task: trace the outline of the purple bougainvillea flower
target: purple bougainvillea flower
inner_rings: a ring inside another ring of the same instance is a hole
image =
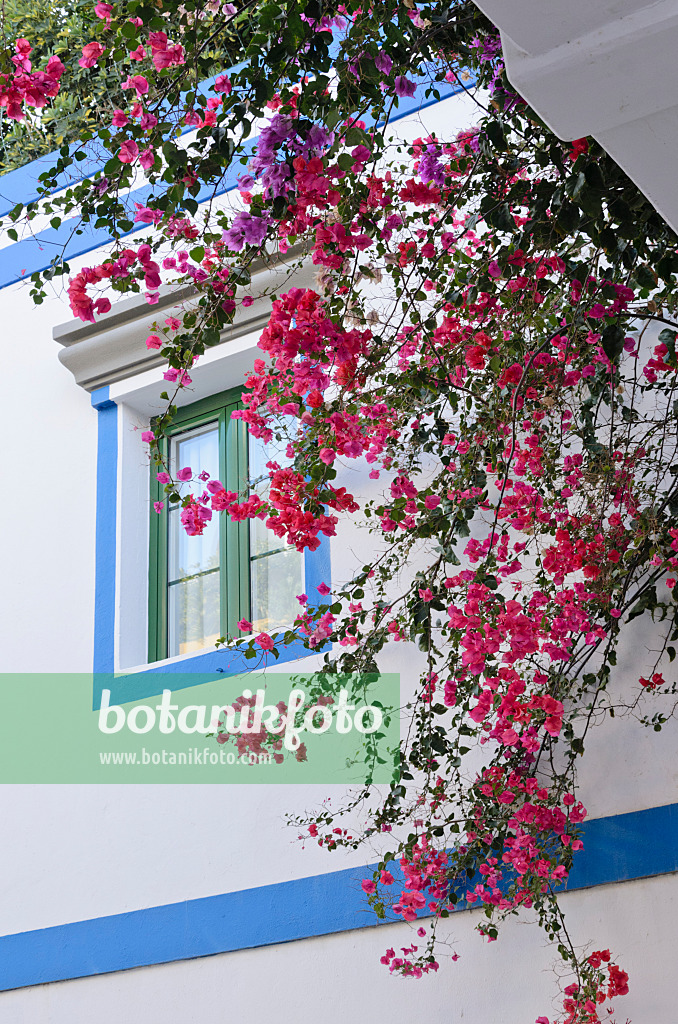
[[[416,90],[416,83],[408,79],[404,76],[397,76],[395,79],[395,93],[400,97],[409,97],[413,96]]]
[[[380,51],[375,58],[375,64],[378,70],[386,76],[390,73],[393,63],[392,59],[384,51]]]
[[[258,217],[246,212],[241,212],[236,215],[230,228],[222,234],[222,239],[231,251],[241,251],[245,244],[260,246],[266,237],[269,221],[269,216]]]

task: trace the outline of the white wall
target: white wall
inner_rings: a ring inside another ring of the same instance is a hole
[[[63,302],[55,297],[34,308],[26,285],[15,285],[0,292],[0,313],[2,317],[0,399],[4,420],[4,442],[0,512],[3,584],[0,588],[0,671],[90,671],[92,662],[96,453],[96,412],[91,408],[89,395],[74,386],[70,374],[59,364],[51,327],[65,316]]]
[[[0,811],[4,838],[0,846],[0,935],[280,881],[358,864],[370,854],[328,856],[313,845],[303,852],[282,824],[284,811],[300,812],[332,793],[333,787],[85,786],[7,786],[0,789]],[[550,961],[537,930],[514,924],[500,944],[486,950],[470,932],[471,913],[453,923],[464,958],[427,983],[391,981],[377,960],[382,947],[410,936],[407,928],[369,930],[271,948],[0,995],[1,1024],[77,1024],[81,1021],[190,1024],[216,1014],[253,1021],[304,1021],[320,1014],[328,1022],[367,1018],[377,1022],[404,1019],[432,1024],[458,1020],[523,1024],[550,1010],[551,977],[539,973]],[[56,298],[33,310],[26,288],[17,286],[0,293],[4,329],[0,394],[6,423],[5,492],[2,503],[3,581],[0,615],[0,668],[4,671],[90,671],[92,661],[96,446],[96,412],[58,359],[50,328],[65,318],[64,305]],[[580,940],[617,941],[633,960],[638,1019],[667,1024],[675,1017],[647,977],[651,957],[668,964],[676,881],[665,879],[570,895]],[[678,732],[673,725],[659,736],[623,722],[609,720],[592,740],[582,772],[583,798],[594,817],[675,801]],[[146,613],[143,593],[132,586],[133,566],[145,574],[144,535],[124,525],[147,520],[127,504],[121,519],[121,584],[132,590],[127,613],[119,618],[126,667],[133,663],[140,646],[129,623]],[[145,470],[134,433],[132,394],[160,378],[154,374],[111,390],[129,405],[120,425],[123,457],[135,463],[123,490],[144,500]],[[348,525],[332,549],[332,578],[344,580],[372,549],[369,536]],[[425,112],[426,127],[415,118],[402,131],[411,137],[459,115],[458,128],[470,120],[463,100],[452,100]],[[384,655],[383,669],[401,672],[408,686],[415,677],[419,654],[394,643]],[[363,495],[370,484],[350,469],[342,481]],[[518,994],[498,1012],[495,998],[509,989]],[[648,901],[656,902],[656,928],[650,927]],[[487,981],[496,964],[496,988]],[[97,262],[92,255],[73,265]]]
[[[538,928],[522,919],[508,922],[498,941],[488,945],[474,931],[480,912],[464,912],[455,916],[445,928],[449,952],[460,955],[456,962],[442,960],[438,974],[417,980],[392,977],[378,961],[387,946],[400,947],[419,941],[413,928],[406,925],[391,925],[107,975],[14,991],[0,995],[0,1024],[187,1024],[199,1024],[211,1020],[257,1024],[308,1024],[319,1019],[325,1024],[345,1024],[350,1021],[391,1024],[530,1024],[539,1016],[554,1017],[561,1006],[553,952]],[[574,944],[591,943],[590,949],[610,948],[620,966],[629,973],[630,994],[613,1002],[617,1024],[675,1024],[675,996],[672,985],[678,891],[678,879],[674,876],[609,886],[567,895],[563,900]]]

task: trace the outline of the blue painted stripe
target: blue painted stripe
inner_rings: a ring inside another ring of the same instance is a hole
[[[48,269],[55,260],[62,258],[67,261],[108,245],[113,239],[106,228],[96,228],[91,224],[83,224],[78,217],[64,221],[58,228],[48,228],[0,250],[0,289],[28,278],[31,274]],[[243,168],[232,166],[218,182],[203,186],[194,198],[199,203],[204,203],[235,188]],[[157,192],[157,186],[145,185],[127,194],[121,200],[129,219],[133,220],[137,203],[144,207]],[[120,233],[122,237],[151,230],[146,223],[137,223],[129,231]],[[250,156],[254,144],[252,143],[245,150]]]
[[[364,869],[354,868],[203,898],[0,937],[0,991],[79,977],[90,976],[354,930],[398,920],[393,916],[379,923],[367,906],[359,881],[374,869],[374,864]],[[678,870],[678,803],[590,821],[583,826],[585,849],[577,855],[567,890],[667,874]],[[394,866],[396,881],[403,880]]]
[[[81,224],[78,217],[64,221],[58,228],[49,228],[0,250],[0,289],[26,279],[32,274],[48,270],[56,258],[73,259],[109,244],[113,239],[104,228],[96,229],[90,224]],[[463,87],[442,82],[438,88],[440,99],[432,96],[427,99],[425,85],[419,86],[414,96],[400,99],[397,111],[390,119],[392,123],[464,91]],[[235,188],[237,180],[243,169],[241,165],[232,165],[219,181],[202,187],[195,199],[202,204],[212,197],[218,197]],[[134,214],[134,204],[146,205],[154,191],[154,186],[145,185],[129,193],[123,202],[131,218]],[[31,182],[37,179],[37,174],[30,169],[40,163],[39,174],[46,168],[41,164],[50,157],[44,157],[24,168],[0,178],[0,198],[5,180],[16,174],[24,175],[30,201],[34,198]],[[147,224],[136,224],[129,232],[124,232],[122,238],[149,229]],[[256,144],[256,137],[243,148],[244,155],[251,155]],[[18,183],[11,193],[12,197],[18,195],[21,187]],[[86,168],[89,174],[94,174],[97,168],[88,164]],[[367,116],[363,119],[368,127],[374,122]]]
[[[45,195],[53,194],[85,179],[93,177],[101,171],[111,156],[111,152],[99,137],[85,143],[74,143],[68,146],[69,157],[75,161],[66,171],[57,176],[55,186],[45,193],[39,191],[43,186],[39,179],[41,174],[52,171],[60,157],[60,150],[55,150],[21,167],[0,175],[0,217],[4,217],[19,203],[26,205],[37,201]],[[216,75],[203,81],[196,90],[197,94],[206,96],[216,80]],[[245,66],[243,62],[228,70],[228,75],[233,75]],[[192,126],[183,126],[182,135],[195,130]],[[170,102],[166,100],[160,106],[166,110],[170,109]],[[84,153],[84,158],[76,155]]]
[[[608,883],[624,881],[678,871],[678,802],[635,812],[595,819],[583,825],[584,850],[581,855],[575,855],[572,869],[566,887],[568,891]]]
[[[58,228],[49,228],[35,235],[15,243],[0,250],[0,289],[27,279],[34,273],[46,270],[63,257],[67,261],[107,245],[111,240],[109,232],[104,229],[94,229],[92,225],[81,225],[77,218],[66,221]]]
[[[109,387],[96,389],[91,396],[92,405],[98,412],[96,523],[94,655],[94,672],[111,673],[114,669],[115,597],[116,563],[117,477],[118,441],[117,408],[114,402],[109,400]]]
[[[60,156],[59,151],[55,150],[17,169],[7,172],[0,177],[0,217],[5,217],[19,202],[26,205],[41,199],[39,176],[54,168]],[[49,191],[58,191],[94,175],[100,171],[110,155],[99,140],[93,140],[86,144],[77,143],[69,146],[69,153],[74,159],[77,152],[84,153],[86,158],[77,160],[67,171],[58,176],[55,189]]]

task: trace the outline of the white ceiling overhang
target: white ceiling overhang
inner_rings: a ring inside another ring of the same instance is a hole
[[[558,137],[568,141],[592,135],[640,188],[667,222],[678,232],[678,26],[678,0],[501,0],[474,0],[500,30],[509,81]]]

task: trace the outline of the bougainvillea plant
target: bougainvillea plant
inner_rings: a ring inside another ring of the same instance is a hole
[[[417,977],[437,969],[436,924],[459,905],[483,908],[480,932],[493,941],[504,917],[529,911],[544,928],[572,973],[559,1021],[582,1024],[608,1019],[610,999],[627,993],[627,977],[608,950],[583,953],[569,937],[558,898],[582,843],[576,772],[594,722],[625,703],[642,723],[659,730],[668,712],[657,701],[674,690],[664,677],[678,638],[678,492],[675,288],[678,240],[644,196],[592,139],[560,142],[509,85],[496,30],[469,1],[425,4],[387,0],[367,10],[356,2],[158,3],[96,3],[83,59],[90,68],[118,69],[128,100],[98,132],[111,156],[100,174],[53,196],[58,177],[79,155],[64,148],[53,172],[43,176],[42,207],[14,210],[15,230],[39,211],[106,227],[115,241],[101,264],[71,274],[68,289],[73,314],[90,322],[110,308],[111,292],[143,291],[155,303],[161,284],[192,284],[194,293],[182,316],[162,320],[146,343],[167,358],[167,408],[145,435],[169,504],[179,505],[187,533],[198,536],[214,515],[259,519],[299,551],[315,548],[348,517],[373,532],[375,557],[316,608],[303,595],[296,625],[280,635],[231,638],[253,659],[299,637],[326,656],[326,672],[374,672],[387,645],[415,644],[422,669],[391,791],[365,797],[367,824],[349,835],[328,810],[303,823],[303,833],[330,850],[387,835],[390,846],[363,888],[376,914],[409,921],[428,916],[416,945],[381,957],[390,971]],[[271,462],[267,497],[226,491],[219,480],[175,480],[159,454],[178,391],[191,386],[191,368],[253,296],[252,273],[269,262],[288,270],[290,281],[277,292],[239,414],[256,437],[286,439],[285,464]],[[401,142],[394,122],[403,101],[439,99],[450,87],[471,97],[474,111],[464,131],[429,133]],[[26,41],[19,40],[0,97],[8,116],[20,118],[58,88],[60,68],[31,71]],[[615,669],[619,637],[639,615],[652,615],[663,638],[632,695],[619,695]],[[47,273],[33,277],[33,295],[40,302],[47,279],[71,273],[58,259]],[[372,482],[370,500],[347,489],[358,465]],[[293,274],[302,265],[316,268],[316,287],[298,287]],[[226,29],[239,61],[231,68],[218,44]],[[141,225],[149,228],[141,244],[122,237]]]

